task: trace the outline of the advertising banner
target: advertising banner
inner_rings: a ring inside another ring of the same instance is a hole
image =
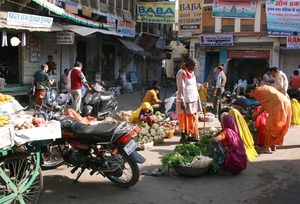
[[[201,46],[233,46],[233,34],[202,34],[204,35],[199,35],[200,45]]]
[[[212,17],[234,18],[254,19],[255,17],[257,5],[257,1],[238,1],[240,2],[235,1],[217,0],[213,0],[212,13]]]
[[[174,24],[175,22],[175,1],[173,2],[137,2],[137,22],[153,23],[170,24]]]
[[[267,0],[266,5],[267,28],[268,32],[268,36],[288,36],[293,35],[293,32],[300,32],[300,1],[298,0],[284,0],[286,1],[278,0]]]
[[[270,55],[270,51],[268,50],[228,50],[228,58],[233,58],[238,59],[248,58],[263,59],[269,59]]]
[[[202,12],[203,0],[179,0],[178,11],[178,23],[179,29],[178,27],[178,32],[185,32],[202,33]]]
[[[300,49],[300,36],[289,36],[287,37],[286,46],[288,48]]]
[[[52,27],[53,19],[52,17],[48,17],[35,15],[27,14],[23,13],[9,12],[7,14],[7,23],[8,25],[12,25],[32,27],[43,27],[50,28]]]

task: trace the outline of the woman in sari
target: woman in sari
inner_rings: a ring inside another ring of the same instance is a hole
[[[267,153],[271,153],[276,150],[276,145],[282,145],[283,143],[284,137],[288,130],[291,122],[291,103],[289,99],[279,91],[273,87],[264,85],[258,87],[256,84],[248,86],[246,91],[249,96],[256,98],[260,102],[261,106],[260,110],[252,115],[253,121],[255,121],[258,116],[265,111],[268,113],[265,130],[265,142],[266,146],[264,152]]]
[[[232,109],[229,111],[229,115],[231,115],[235,120],[239,130],[240,136],[244,143],[244,145],[246,152],[248,162],[249,161],[253,161],[258,155],[255,149],[254,145],[254,141],[251,133],[246,122],[240,112],[236,109]]]
[[[150,103],[147,102],[143,102],[140,107],[135,111],[133,113],[129,118],[129,122],[132,123],[136,123],[140,125],[141,124],[144,122],[148,124],[150,126],[157,121],[155,120],[154,116],[153,109]]]
[[[222,146],[223,146],[226,152],[225,160],[224,164],[224,168],[228,169],[232,174],[237,174],[241,171],[246,169],[247,165],[247,159],[243,142],[240,137],[238,128],[237,127],[236,123],[233,117],[229,115],[226,115],[222,117],[222,131],[216,134],[210,141],[211,143],[216,142],[222,142]]]
[[[189,143],[189,141],[199,141],[198,122],[198,112],[201,112],[202,109],[198,91],[203,85],[196,83],[196,78],[194,74],[194,70],[196,65],[196,60],[187,57],[186,61],[178,72],[176,76],[177,89],[176,108],[176,112],[178,115],[179,128],[181,135],[180,143]]]

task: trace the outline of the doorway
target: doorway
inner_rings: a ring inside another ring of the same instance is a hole
[[[86,62],[86,42],[82,41],[78,41],[77,44],[77,51],[76,49],[77,54],[76,61],[78,61],[82,63],[83,65],[82,71],[85,75],[87,74],[86,71],[86,66],[85,68]]]
[[[5,78],[6,83],[9,84],[19,84],[20,82],[19,57],[19,46],[12,46],[8,41],[8,46],[0,47],[0,54],[1,52],[0,59],[0,77]],[[8,33],[7,35],[7,39],[11,39],[14,35]]]
[[[115,78],[117,78],[117,76],[114,76],[115,70],[115,46],[111,44],[104,44],[103,47],[103,57],[102,61],[103,65],[102,67],[101,74],[102,80],[110,81],[114,81]]]

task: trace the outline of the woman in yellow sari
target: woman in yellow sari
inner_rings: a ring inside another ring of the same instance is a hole
[[[276,145],[282,145],[283,143],[284,137],[288,130],[291,122],[291,103],[289,99],[279,91],[273,87],[264,85],[263,86],[259,86],[255,85],[249,85],[246,90],[247,94],[251,97],[255,98],[260,102],[261,106],[260,110],[252,115],[254,121],[258,116],[265,111],[269,114],[268,115],[266,123],[265,139],[266,144],[265,153],[271,153],[276,150]]]
[[[229,111],[229,115],[233,116],[237,124],[239,130],[240,136],[244,143],[245,151],[246,149],[247,160],[249,161],[253,161],[258,155],[255,149],[254,145],[254,141],[251,133],[246,122],[240,112],[236,109],[232,109]]]
[[[300,105],[298,101],[299,100],[297,100],[294,98],[292,98],[291,101],[292,115],[292,119],[291,124],[294,125],[300,125]]]
[[[148,124],[150,126],[157,121],[155,119],[154,117],[153,108],[150,103],[146,102],[143,102],[140,107],[135,111],[133,113],[129,118],[129,122],[132,123],[138,123],[136,124],[140,125],[144,122]]]

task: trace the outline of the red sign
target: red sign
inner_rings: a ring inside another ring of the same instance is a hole
[[[228,58],[247,58],[264,59],[269,59],[270,55],[270,51],[268,50],[249,50],[251,51],[245,50],[228,50]]]

